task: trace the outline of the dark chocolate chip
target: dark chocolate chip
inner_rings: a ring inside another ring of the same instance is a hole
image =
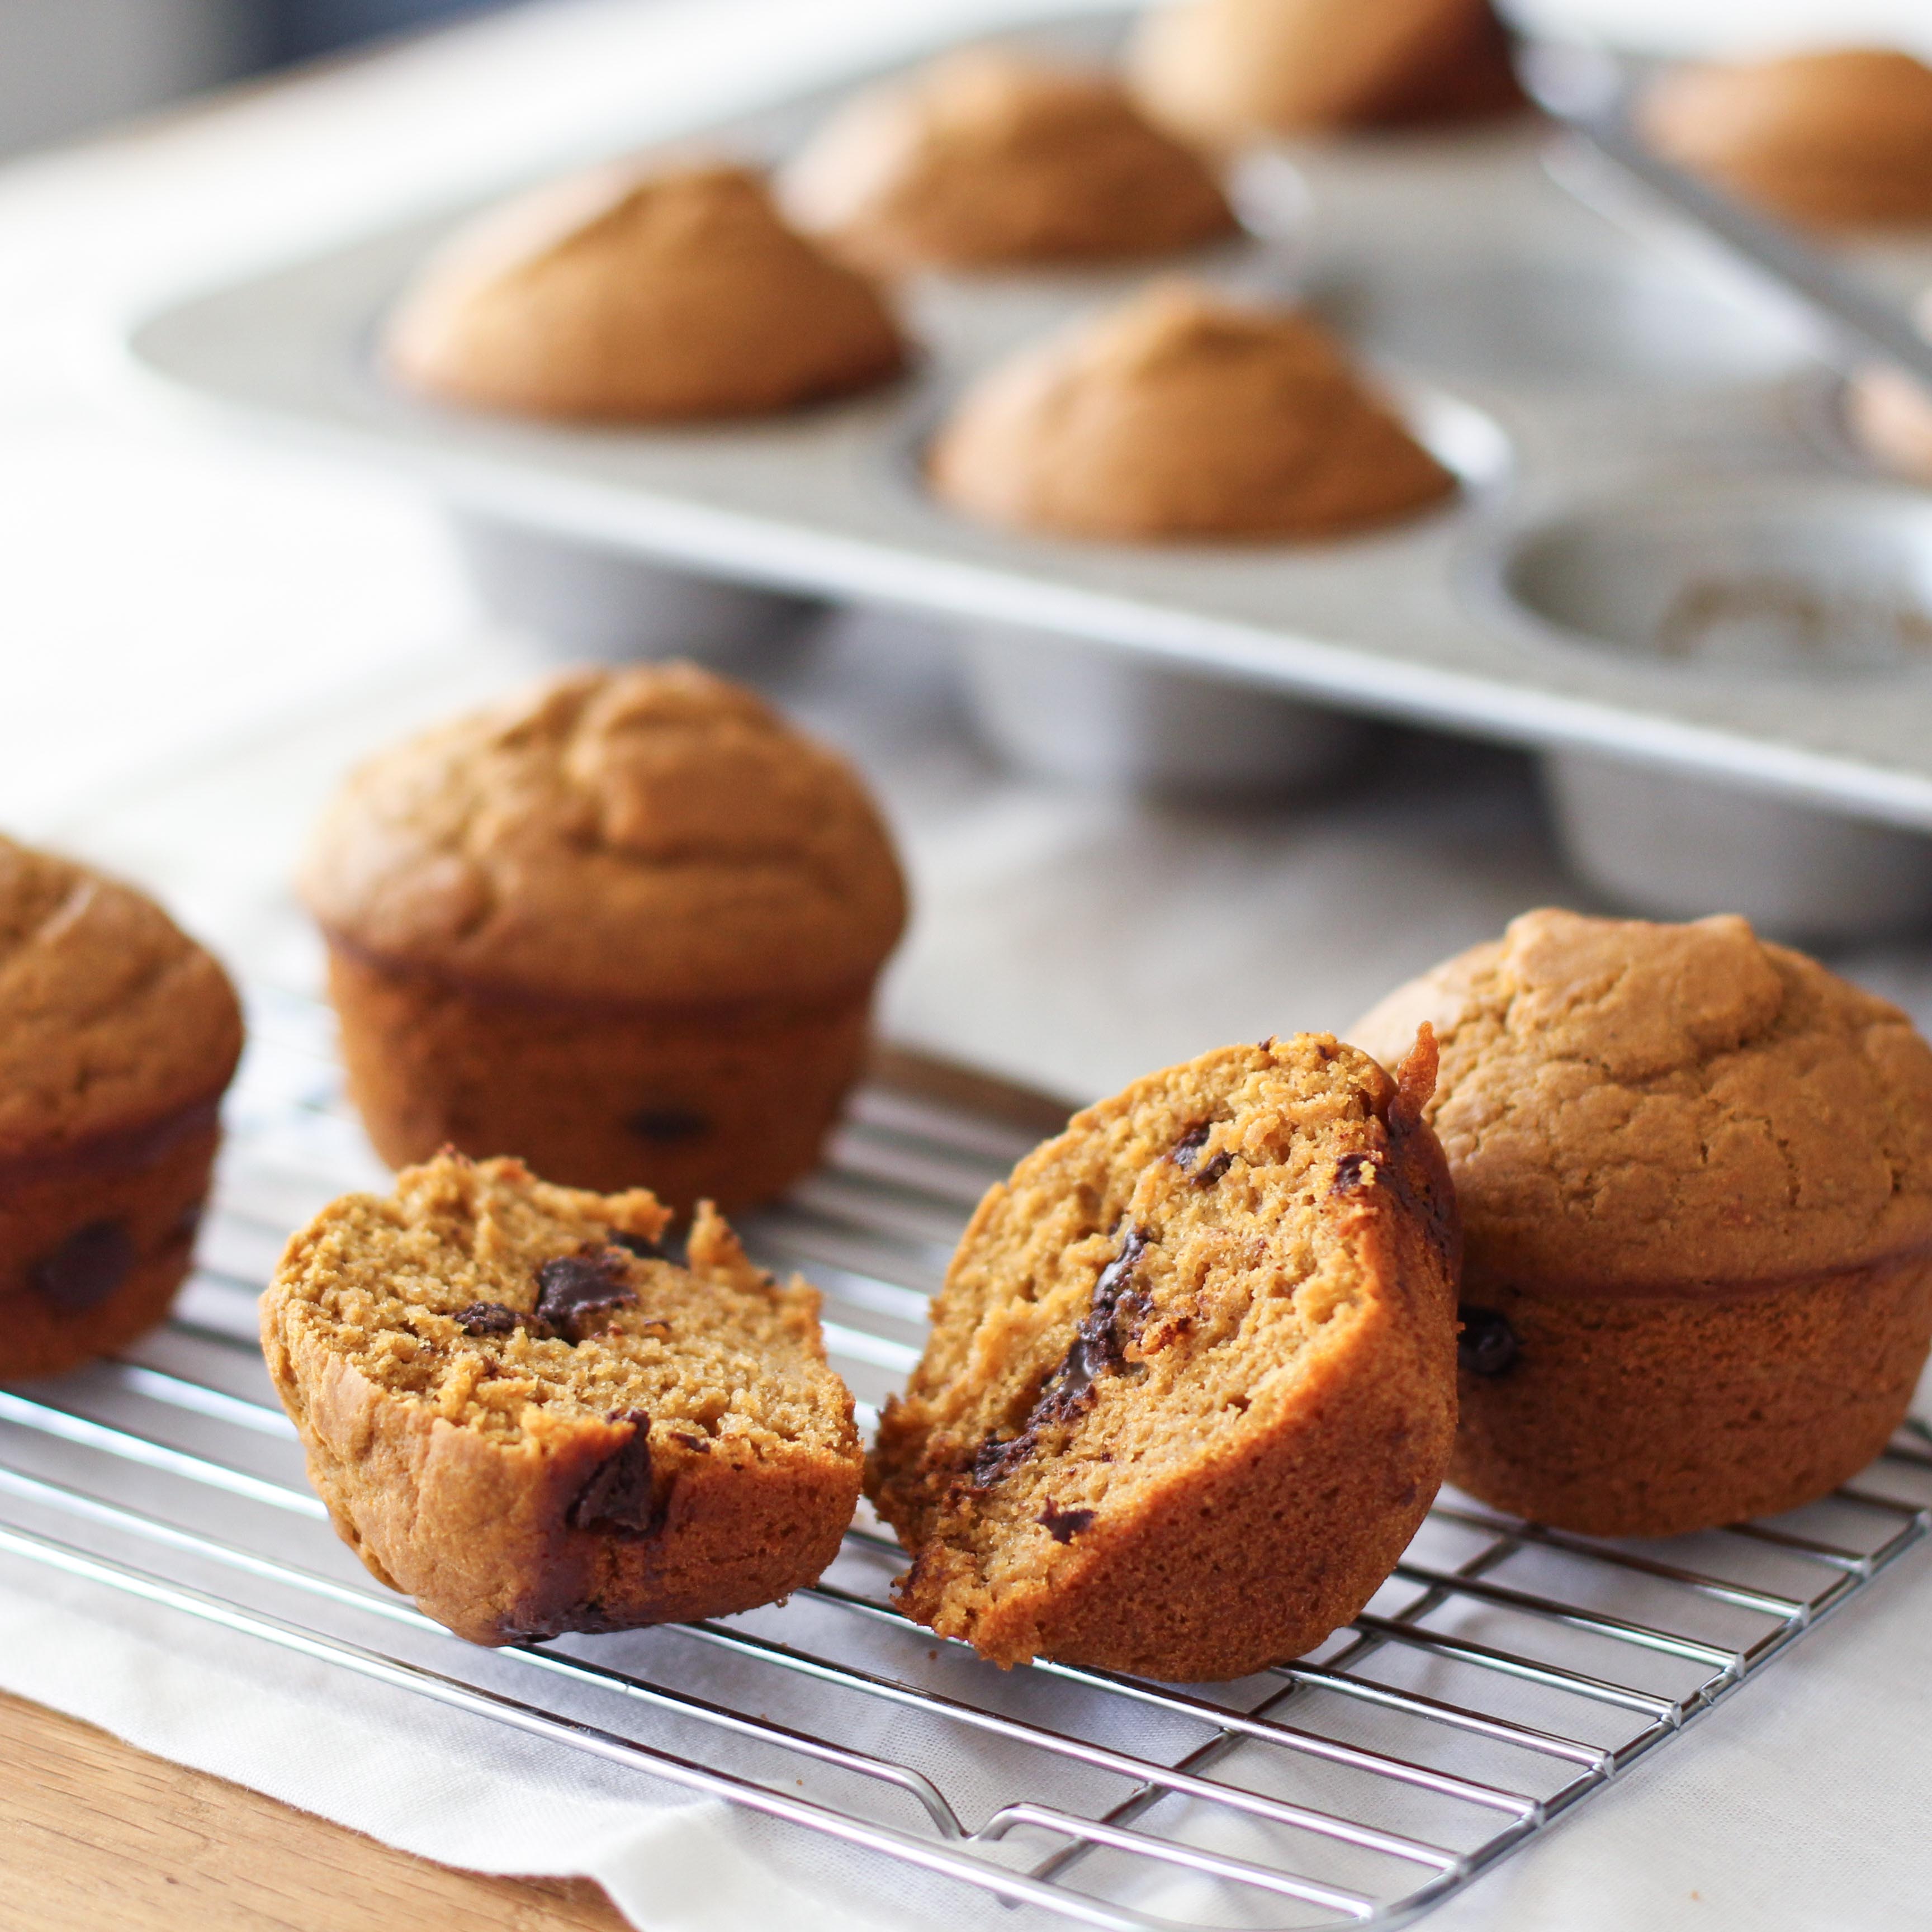
[[[705,1437],[682,1432],[672,1433],[670,1439],[680,1445],[704,1454],[710,1454],[711,1443]]]
[[[1024,1432],[1010,1440],[989,1435],[976,1454],[971,1468],[970,1483],[973,1488],[983,1490],[993,1486],[1018,1466],[1033,1450],[1036,1440],[1032,1434]]]
[[[1058,1543],[1069,1544],[1075,1536],[1089,1528],[1095,1520],[1096,1513],[1091,1509],[1077,1508],[1064,1510],[1059,1510],[1049,1498],[1038,1520]]]
[[[593,1313],[635,1301],[635,1295],[625,1275],[623,1258],[614,1250],[592,1247],[544,1263],[536,1272],[538,1295],[536,1312],[540,1319],[573,1344],[580,1339],[583,1320]]]
[[[515,1310],[500,1303],[479,1300],[469,1304],[452,1317],[465,1333],[474,1336],[508,1334],[530,1320]]]
[[[1201,1151],[1212,1132],[1212,1122],[1202,1121],[1192,1124],[1169,1151],[1168,1158],[1184,1171],[1192,1171]]]
[[[688,1109],[667,1106],[648,1106],[636,1111],[625,1123],[632,1132],[644,1139],[658,1144],[672,1144],[694,1138],[709,1131],[711,1124],[705,1116]]]
[[[134,1242],[124,1222],[104,1218],[88,1222],[70,1233],[56,1250],[32,1263],[27,1273],[30,1286],[51,1307],[62,1314],[83,1313],[104,1301],[124,1284],[137,1258]]]
[[[640,1410],[614,1412],[608,1420],[632,1425],[632,1432],[620,1448],[598,1466],[575,1499],[567,1516],[570,1526],[596,1533],[632,1538],[649,1536],[662,1527],[664,1510],[653,1506],[652,1460],[649,1444],[650,1418]]]
[[[1374,1178],[1377,1165],[1375,1156],[1361,1152],[1352,1152],[1342,1155],[1337,1162],[1330,1192],[1334,1194],[1346,1193],[1364,1186]]]
[[[641,1258],[662,1260],[668,1258],[665,1251],[657,1242],[639,1234],[614,1229],[610,1232],[609,1239],[615,1245]]]
[[[1460,1366],[1474,1374],[1487,1377],[1502,1374],[1516,1361],[1520,1352],[1520,1340],[1508,1318],[1498,1311],[1465,1304],[1457,1310],[1462,1328],[1458,1342],[1458,1358]]]
[[[1214,1185],[1228,1171],[1234,1157],[1232,1152],[1224,1150],[1216,1154],[1193,1177],[1193,1185],[1204,1188]]]

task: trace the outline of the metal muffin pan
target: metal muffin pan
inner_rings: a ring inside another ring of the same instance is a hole
[[[402,393],[374,366],[372,330],[425,252],[464,212],[376,236],[171,306],[133,332],[138,367],[243,424],[414,476],[466,516],[520,533],[529,579],[542,537],[607,571],[614,556],[768,591],[898,605],[962,621],[983,721],[1013,754],[1052,764],[1024,680],[1045,676],[1044,636],[1085,647],[1058,653],[1062,771],[1248,786],[1265,777],[1270,725],[1257,720],[1218,768],[1201,722],[1245,688],[1300,706],[1274,712],[1281,776],[1303,782],[1327,760],[1306,708],[1397,717],[1639,770],[1628,782],[1648,798],[1666,773],[1693,781],[1674,842],[1630,838],[1615,869],[1576,828],[1602,812],[1600,791],[1552,778],[1579,868],[1634,904],[1739,907],[1792,931],[1843,928],[1837,869],[1868,868],[1870,824],[1932,831],[1932,662],[1849,667],[1736,661],[1692,665],[1588,629],[1616,595],[1586,586],[1591,571],[1641,572],[1614,541],[1634,513],[1667,500],[1708,514],[1752,556],[1772,484],[1781,572],[1802,597],[1845,603],[1832,534],[1870,514],[1916,561],[1870,594],[1906,596],[1906,628],[1932,611],[1932,526],[1912,489],[1850,481],[1793,405],[1820,370],[1807,328],[1693,254],[1663,256],[1556,186],[1545,166],[1551,134],[1528,118],[1496,128],[1286,150],[1258,179],[1288,232],[1132,271],[922,278],[902,292],[920,365],[891,389],[776,419],[668,430],[577,429],[452,412]],[[939,412],[971,378],[1016,346],[1174,268],[1304,298],[1336,321],[1437,436],[1450,423],[1469,486],[1456,506],[1370,535],[1325,544],[1129,547],[1047,539],[983,528],[949,513],[922,490],[916,455]],[[1714,859],[1694,888],[1676,862],[1700,838],[1713,788],[1780,803],[1759,817],[1760,856],[1783,852],[1802,822],[1823,892],[1745,903],[1750,868]],[[838,96],[824,92],[716,130],[718,148],[774,160],[795,148]],[[1526,574],[1557,528],[1576,532],[1567,603],[1526,603]],[[1888,925],[1932,914],[1932,896],[1890,874],[1875,884]],[[1030,38],[1094,52],[1118,26],[1089,22]],[[1128,665],[1160,674],[1130,702],[1120,695]],[[1173,679],[1210,680],[1191,710]],[[1723,556],[1703,572],[1722,595]]]

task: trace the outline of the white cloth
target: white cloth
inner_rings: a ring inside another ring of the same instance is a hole
[[[788,82],[959,23],[1053,9],[987,0],[674,0],[656,11],[591,1],[515,16],[354,70],[0,174],[0,519],[8,550],[0,599],[8,697],[0,726],[0,824],[88,852],[149,882],[248,972],[290,982],[314,970],[282,886],[302,829],[348,758],[527,672],[532,647],[481,628],[466,610],[428,512],[400,491],[123,418],[105,404],[113,328],[165,285],[217,277],[557,160],[731,111]],[[1226,1038],[1342,1022],[1391,983],[1539,901],[1576,898],[1546,848],[1522,761],[1395,735],[1354,787],[1306,805],[1241,810],[1140,807],[1003,779],[961,737],[934,655],[914,626],[851,623],[780,693],[866,760],[903,827],[921,905],[887,992],[888,1023],[900,1035],[1078,1096]],[[0,1685],[425,1856],[486,1870],[591,1874],[652,1932],[1028,1923],[839,1848],[5,1558],[0,1558]],[[1922,1794],[1932,1765],[1932,1570],[1922,1551],[1744,1691],[1438,1916],[1443,1928],[1828,1928],[1874,1932],[1922,1918],[1932,1880]],[[1873,984],[1932,1012],[1932,951],[1900,946],[1844,962]]]

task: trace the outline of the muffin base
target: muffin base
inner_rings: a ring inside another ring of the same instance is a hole
[[[478,1158],[513,1154],[556,1183],[608,1192],[645,1185],[682,1214],[705,1198],[728,1209],[770,1198],[812,1168],[866,1053],[871,982],[817,1004],[751,1000],[702,1006],[599,1004],[482,987],[378,960],[331,939],[328,979],[352,1096],[378,1154],[393,1167],[428,1160],[446,1145]]]
[[[56,1374],[113,1352],[160,1322],[191,1264],[194,1237],[220,1138],[217,1102],[212,1100],[69,1149],[0,1159],[0,1380]]]
[[[1932,1256],[1913,1256],[1860,1270],[1720,1297],[1558,1298],[1465,1282],[1463,1307],[1492,1310],[1507,1318],[1518,1340],[1516,1358],[1497,1374],[1460,1373],[1460,1423],[1448,1480],[1480,1500],[1509,1513],[1582,1534],[1653,1537],[1686,1533],[1795,1508],[1826,1494],[1873,1460],[1904,1417],[1932,1344]]]

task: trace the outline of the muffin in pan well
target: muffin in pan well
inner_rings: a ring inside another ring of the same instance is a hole
[[[872,284],[785,224],[760,176],[740,166],[638,161],[614,163],[516,197],[460,230],[424,266],[386,324],[381,352],[388,369],[409,388],[458,405],[549,418],[644,424],[762,415],[878,386],[900,372],[907,349],[890,310]]]
[[[1126,63],[1133,87],[1151,116],[1190,138],[1230,148],[1268,136],[1425,127],[1477,120],[1520,109],[1524,99],[1514,77],[1509,37],[1488,0],[1172,0],[1147,14],[1130,46]]]
[[[0,838],[0,1379],[57,1372],[116,1349],[160,1321],[187,1272],[220,1133],[219,1106],[241,1053],[243,1024],[234,990],[220,964],[144,894],[83,866]]]
[[[1304,1653],[1358,1612],[1384,1580],[1436,1496],[1454,1433],[1456,1213],[1439,1148],[1420,1116],[1433,1070],[1426,1039],[1394,1082],[1366,1056],[1323,1035],[1226,1048],[1148,1076],[1078,1114],[982,1199],[949,1268],[921,1364],[884,1415],[867,1488],[914,1558],[896,1592],[906,1612],[1004,1666],[1040,1657],[1178,1680],[1232,1678]]]
[[[862,92],[836,112],[779,176],[779,195],[792,217],[848,260],[880,272],[1118,260],[1172,252],[1234,233],[1236,218],[1208,163],[1147,119],[1112,74],[1044,64],[1004,50],[979,47],[944,57],[910,77]]]
[[[692,666],[675,664],[566,675],[382,753],[350,776],[315,833],[301,880],[303,896],[323,928],[350,1090],[378,1151],[394,1166],[427,1159],[446,1144],[479,1156],[513,1153],[562,1184],[608,1190],[643,1184],[682,1211],[706,1196],[728,1206],[769,1197],[810,1168],[864,1056],[873,983],[905,920],[904,890],[889,832],[860,780],[841,758],[794,730],[752,693]]]
[[[1301,311],[1228,299],[1181,278],[1166,278],[1119,307],[1018,352],[974,384],[941,427],[927,453],[927,475],[934,494],[950,507],[985,523],[1044,533],[1118,542],[1283,541],[1330,537],[1396,522],[1454,496],[1457,478],[1424,446],[1325,329]]]
[[[1671,160],[1770,212],[1807,226],[1831,230],[1932,227],[1932,68],[1902,50],[1856,47],[1809,50],[1760,61],[1691,64],[1666,70],[1638,103],[1640,130]]]
[[[1441,1078],[1428,1110],[1454,1174],[1465,1229],[1460,1430],[1450,1480],[1497,1508],[1580,1532],[1665,1536],[1792,1508],[1823,1495],[1870,1462],[1904,1418],[1932,1342],[1932,1052],[1901,1012],[1726,916],[1673,926],[1544,910],[1392,994],[1350,1031],[1358,1045],[1385,1055],[1426,1021],[1441,1039]]]

